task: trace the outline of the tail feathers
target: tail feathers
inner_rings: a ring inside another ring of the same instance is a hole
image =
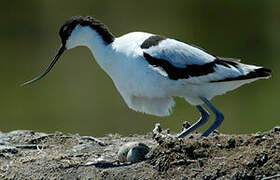
[[[220,80],[214,81],[211,82],[222,82],[231,81],[246,80],[250,79],[265,78],[269,78],[271,75],[271,71],[272,73],[271,69],[263,68],[264,67],[261,67],[257,68],[244,75],[239,76],[235,77],[231,77]]]

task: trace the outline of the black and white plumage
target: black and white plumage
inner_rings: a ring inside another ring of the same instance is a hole
[[[270,77],[270,70],[262,67],[251,65],[242,64],[241,62],[228,58],[222,58],[211,55],[199,48],[167,37],[141,32],[135,32],[129,33],[117,38],[113,36],[104,24],[94,18],[87,16],[76,16],[68,20],[61,28],[59,32],[62,42],[62,44],[56,56],[44,73],[32,80],[23,84],[29,84],[45,76],[52,68],[64,50],[73,48],[77,46],[85,46],[90,49],[101,68],[109,75],[128,106],[133,110],[149,114],[160,116],[165,116],[170,115],[172,108],[175,104],[173,96],[182,97],[191,104],[196,106],[202,115],[201,119],[195,124],[178,135],[178,137],[183,137],[206,122],[209,118],[209,114],[201,105],[205,103],[216,115],[216,119],[214,123],[202,136],[206,136],[222,123],[223,115],[208,101],[215,96],[223,94],[253,81]]]

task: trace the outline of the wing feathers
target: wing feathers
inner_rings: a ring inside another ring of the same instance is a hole
[[[200,64],[191,64],[187,65],[184,67],[176,67],[173,65],[167,60],[152,57],[147,53],[144,52],[143,54],[145,58],[150,65],[155,67],[159,67],[166,72],[169,78],[174,80],[183,79],[189,79],[187,78],[195,77],[204,76],[215,72],[215,67],[218,65],[225,66],[223,67],[229,68],[236,67],[237,69],[238,64],[232,61],[226,61],[218,59],[216,59],[213,61],[208,63]]]
[[[236,61],[229,60],[228,58],[217,58],[211,62],[206,63],[202,64],[189,64],[184,67],[177,67],[167,60],[158,58],[155,58],[148,54],[149,53],[144,52],[143,55],[146,60],[151,66],[159,68],[167,74],[169,78],[173,80],[184,79],[189,79],[196,78],[197,83],[197,78],[201,78],[201,82],[221,82],[237,80],[242,80],[255,78],[262,77],[269,77],[271,70],[265,68],[253,66],[242,64]]]
[[[270,69],[259,67],[261,68],[255,69],[244,75],[242,75],[235,77],[227,77],[223,79],[218,80],[214,80],[210,82],[222,82],[231,81],[242,80],[258,78],[264,78],[272,76],[270,75],[271,71]]]
[[[257,78],[262,78],[269,77],[271,70],[251,65],[248,65],[240,63],[240,59],[228,58],[213,56],[201,49],[181,42],[176,40],[167,38],[163,36],[157,35],[152,35],[142,42],[141,47],[145,60],[149,63],[153,70],[170,79],[175,80],[183,79],[193,83],[202,83],[221,82],[239,80],[243,80]]]

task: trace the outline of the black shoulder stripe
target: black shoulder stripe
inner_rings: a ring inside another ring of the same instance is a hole
[[[151,36],[142,43],[140,47],[143,49],[147,49],[151,47],[151,46],[155,46],[159,44],[161,41],[166,39],[166,37],[158,35],[155,35]]]
[[[243,80],[256,78],[263,77],[269,77],[271,72],[271,70],[266,68],[258,68],[260,69],[255,69],[255,70],[248,73],[248,74],[236,77],[230,78],[226,78],[221,80],[211,81],[212,82],[223,82],[230,81]]]
[[[218,59],[215,59],[214,61],[200,65],[196,64],[188,65],[185,67],[180,68],[178,67],[173,66],[169,61],[163,59],[155,58],[144,52],[144,54],[143,54],[145,58],[149,64],[155,67],[160,67],[167,73],[169,78],[174,80],[183,79],[187,79],[191,77],[196,77],[206,75],[214,72],[215,70],[214,69],[217,65],[221,65],[228,68],[232,68],[232,66],[237,67],[238,64],[236,62],[226,61]]]

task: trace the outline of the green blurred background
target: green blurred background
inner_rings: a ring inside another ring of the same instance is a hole
[[[0,75],[1,80],[0,95],[0,113],[1,131],[5,132],[18,129],[28,129],[47,132],[61,131],[67,133],[78,133],[82,135],[102,136],[109,133],[119,133],[125,135],[136,133],[141,134],[146,133],[152,130],[156,122],[160,122],[163,128],[169,128],[173,131],[180,131],[182,122],[186,120],[193,123],[198,119],[199,114],[195,108],[187,103],[182,99],[176,98],[177,104],[172,115],[168,117],[161,118],[135,112],[129,109],[115,88],[111,80],[101,69],[94,60],[89,50],[83,47],[79,47],[65,53],[50,74],[44,79],[30,86],[20,87],[23,82],[29,80],[43,71],[51,60],[60,44],[58,33],[60,26],[70,17],[76,15],[90,15],[96,17],[108,25],[112,32],[117,36],[133,31],[144,31],[160,34],[200,46],[216,56],[242,58],[244,63],[261,65],[273,69],[273,75],[271,79],[258,81],[240,88],[223,96],[216,97],[212,101],[225,116],[225,121],[218,130],[223,133],[251,133],[268,130],[279,124],[279,79],[280,53],[279,49],[280,39],[280,1],[273,0],[269,1],[258,0],[252,1],[237,0],[227,1],[213,0],[209,1],[195,0],[191,1],[181,0],[174,1],[154,0],[133,1],[129,0],[117,1],[96,1],[92,0],[74,1],[56,0],[40,1],[36,0],[18,1],[2,2],[0,9],[1,20],[0,29],[1,34]],[[213,123],[212,119],[208,124],[199,129],[200,133]]]

